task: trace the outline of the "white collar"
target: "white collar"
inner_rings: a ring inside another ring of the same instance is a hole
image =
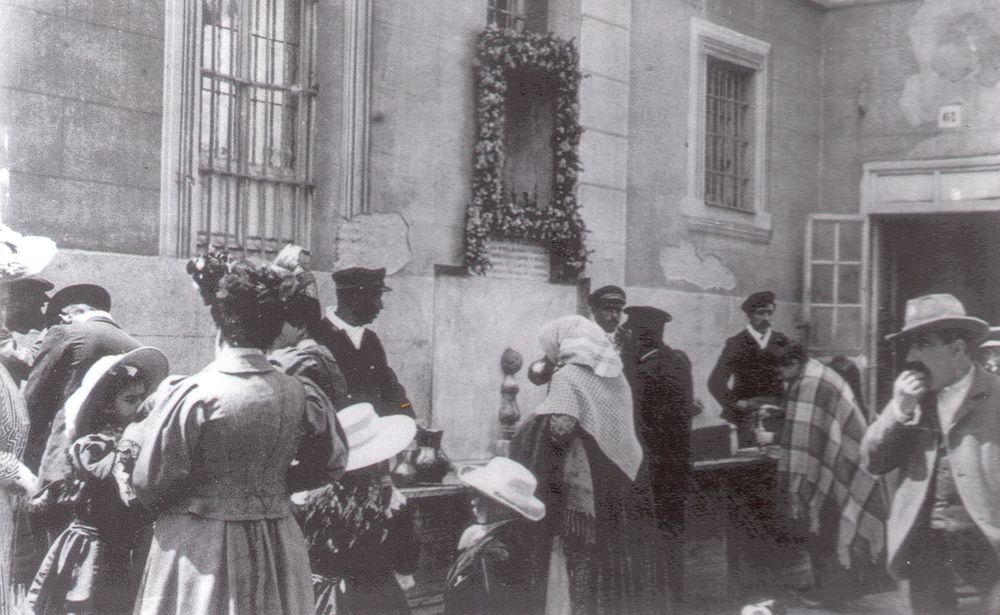
[[[762,349],[766,348],[771,336],[773,329],[769,327],[766,332],[762,334],[755,330],[749,323],[746,328],[753,338]]]
[[[360,349],[364,333],[366,329],[365,325],[351,325],[336,315],[334,307],[330,306],[325,310],[325,316],[336,328],[345,332],[351,341],[355,349]]]
[[[100,310],[88,310],[88,311],[72,316],[71,322],[85,322],[100,317],[113,321],[111,314],[106,311]]]

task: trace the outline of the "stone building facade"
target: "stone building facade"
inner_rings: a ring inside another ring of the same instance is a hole
[[[580,50],[581,175],[578,190],[592,259],[584,275],[591,285],[624,284],[631,303],[656,305],[673,313],[666,340],[691,354],[706,424],[718,420],[704,383],[724,340],[745,324],[738,306],[746,293],[767,288],[778,295],[777,327],[826,354],[848,353],[869,366],[892,359],[875,340],[898,321],[904,294],[929,290],[955,291],[982,317],[1000,319],[1000,297],[963,272],[992,269],[1000,257],[981,235],[1000,203],[999,10],[981,0],[576,0],[474,1],[319,0],[303,3],[312,21],[297,40],[312,43],[312,83],[297,81],[283,91],[308,105],[260,116],[274,131],[261,154],[280,173],[299,163],[307,138],[311,175],[279,177],[274,185],[306,186],[292,224],[321,272],[352,264],[384,265],[391,272],[385,310],[375,325],[420,417],[445,430],[445,448],[454,459],[484,458],[496,437],[500,354],[509,345],[531,359],[540,353],[534,336],[539,324],[552,317],[584,309],[579,299],[587,286],[463,274],[463,236],[476,129],[473,61],[477,36],[502,7],[513,7]],[[97,282],[113,292],[115,316],[138,338],[165,349],[177,373],[195,370],[212,356],[212,324],[184,274],[183,258],[199,246],[191,212],[202,206],[206,187],[191,151],[201,89],[195,70],[208,24],[223,33],[251,0],[0,0],[0,22],[4,23],[0,93],[7,189],[0,217],[19,232],[52,236],[62,249],[47,274],[56,283]],[[707,135],[722,98],[746,105],[752,126],[742,134],[749,157],[740,176],[749,190],[735,201],[705,179],[715,164]],[[921,280],[923,251],[906,241],[916,234],[931,246],[938,227],[970,241],[934,262],[934,284]],[[521,373],[521,409],[526,413],[543,395]],[[282,150],[277,131],[303,128],[298,141]],[[240,87],[273,77],[272,73],[243,75]],[[323,296],[334,299],[330,277],[321,274]],[[205,147],[220,157],[228,154],[214,140]],[[813,214],[829,214],[808,232]],[[274,214],[259,196],[260,216]],[[723,88],[738,82],[740,99]]]

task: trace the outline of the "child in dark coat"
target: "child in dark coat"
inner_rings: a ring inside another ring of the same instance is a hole
[[[525,538],[533,533],[524,531],[524,523],[540,521],[545,515],[545,505],[535,496],[536,478],[523,466],[505,457],[496,457],[485,466],[463,468],[459,473],[460,481],[476,490],[471,502],[476,523],[465,530],[458,545],[459,552],[448,572],[444,599],[446,615],[496,615],[514,613],[524,615],[531,593],[529,585],[532,577],[524,560],[528,551],[524,546]]]

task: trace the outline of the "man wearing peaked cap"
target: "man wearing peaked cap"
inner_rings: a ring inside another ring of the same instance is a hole
[[[367,327],[376,319],[383,306],[382,299],[383,293],[391,290],[385,283],[386,270],[382,268],[374,269],[351,267],[333,273],[337,296],[337,308],[327,308],[325,316],[314,338],[331,351],[346,380],[348,403],[371,402],[379,416],[401,414],[413,418],[415,414],[404,388],[388,363],[385,351],[377,335]]]
[[[7,299],[7,310],[6,319],[3,324],[3,340],[0,344],[0,360],[17,380],[25,380],[40,350],[42,340],[49,325],[43,309],[49,300],[47,293],[55,286],[49,281],[35,275],[4,282]]]
[[[788,344],[789,340],[785,335],[772,329],[771,321],[775,308],[775,294],[769,291],[759,291],[748,296],[741,306],[749,321],[747,327],[736,335],[727,339],[723,350],[708,380],[709,391],[722,408],[721,417],[736,426],[740,448],[755,446],[753,432],[754,414],[762,399],[781,397],[783,390],[781,380],[771,364],[770,355],[775,349]]]
[[[658,525],[668,537],[668,584],[674,595],[683,595],[683,555],[684,517],[686,493],[691,471],[690,456],[690,435],[694,404],[691,362],[684,352],[670,347],[662,341],[665,324],[673,319],[665,310],[647,306],[628,306],[624,311],[628,318],[621,328],[626,330],[626,344],[622,354],[625,375],[632,390],[636,431],[645,453]]]
[[[996,479],[1000,460],[1000,378],[975,363],[972,355],[991,330],[985,321],[968,315],[959,299],[949,294],[931,294],[907,301],[903,328],[886,339],[899,343],[908,365],[895,380],[891,400],[865,434],[862,444],[862,460],[868,472],[881,475],[898,469],[900,478],[892,500],[887,532],[889,572],[898,579],[907,578],[913,614],[956,613],[957,603],[956,587],[965,583],[978,591],[981,613],[1000,613],[1000,488]]]
[[[980,343],[978,360],[983,366],[988,371],[995,374],[1000,374],[1000,327],[991,326],[989,335],[986,340]]]
[[[623,309],[626,304],[626,294],[622,288],[612,285],[607,285],[596,290],[588,296],[588,305],[590,309],[592,319],[607,333],[609,338],[616,346],[620,350],[623,344],[623,335],[619,325]]]

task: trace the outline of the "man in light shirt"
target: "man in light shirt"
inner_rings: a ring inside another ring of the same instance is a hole
[[[721,418],[735,425],[740,448],[755,446],[754,432],[755,414],[760,404],[765,400],[773,401],[783,395],[783,385],[773,365],[772,354],[790,342],[785,335],[772,329],[771,322],[775,308],[775,294],[769,291],[760,291],[750,295],[741,306],[749,321],[747,327],[735,336],[729,338],[708,380],[708,390],[722,407]]]
[[[969,585],[978,590],[981,613],[1000,613],[1000,423],[1000,377],[989,373],[972,360],[977,346],[990,333],[987,322],[967,315],[961,302],[950,294],[932,294],[907,301],[904,329],[887,337],[905,347],[907,367],[895,380],[892,399],[866,433],[862,443],[863,467],[877,475],[899,469],[899,483],[893,499],[888,526],[888,571],[899,579],[908,579],[912,613],[943,615],[957,612],[956,586]]]
[[[412,406],[394,371],[388,364],[385,351],[377,335],[366,326],[374,321],[383,307],[382,299],[383,293],[392,290],[384,284],[385,268],[373,269],[353,267],[333,273],[337,296],[337,308],[327,308],[325,316],[314,336],[316,340],[330,350],[340,367],[347,384],[348,403],[371,402],[379,416],[399,414],[415,418]]]

